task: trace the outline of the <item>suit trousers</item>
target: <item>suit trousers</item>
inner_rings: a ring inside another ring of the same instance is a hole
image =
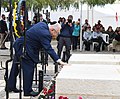
[[[21,63],[20,61],[22,69],[23,73],[23,86],[24,94],[29,94],[32,90],[32,83],[33,79],[34,71],[35,64],[27,54],[26,54],[24,58],[22,58]],[[16,88],[17,77],[19,73],[19,65],[15,62],[18,62],[19,60],[19,55],[15,55],[12,66],[10,74],[8,81],[8,89],[12,89]]]

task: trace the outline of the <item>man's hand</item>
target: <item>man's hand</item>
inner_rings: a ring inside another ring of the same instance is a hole
[[[60,61],[59,64],[63,66],[66,65],[68,64],[62,61]]]
[[[58,59],[57,62],[59,64],[63,66],[68,64],[62,61],[60,60],[62,59]]]
[[[72,27],[72,23],[68,23],[69,26]]]

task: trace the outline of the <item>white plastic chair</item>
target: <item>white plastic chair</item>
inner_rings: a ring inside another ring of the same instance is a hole
[[[109,35],[107,34],[102,34],[102,37],[105,42],[105,43],[109,44]]]

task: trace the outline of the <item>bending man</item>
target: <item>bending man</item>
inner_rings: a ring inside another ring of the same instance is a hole
[[[67,63],[62,62],[59,58],[58,56],[53,49],[50,44],[52,37],[57,37],[58,33],[59,33],[61,28],[60,24],[56,23],[53,24],[48,26],[47,24],[43,22],[40,22],[36,24],[28,30],[26,32],[26,53],[24,57],[21,62],[23,71],[23,84],[24,96],[34,96],[38,95],[32,90],[32,84],[34,71],[35,63],[36,65],[39,61],[39,52],[40,48],[44,48],[44,49],[51,57],[54,61],[60,63],[61,65],[65,65]],[[19,72],[18,65],[15,63],[20,60],[19,59],[22,54],[23,50],[24,37],[17,38],[14,44],[15,54],[11,70],[8,82],[8,89],[5,90],[8,90],[10,93],[11,91],[15,92],[19,92],[19,91],[16,87],[16,83],[18,74]]]

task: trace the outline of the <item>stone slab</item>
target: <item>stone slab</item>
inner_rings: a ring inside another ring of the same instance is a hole
[[[96,65],[90,64],[92,65],[84,64],[73,64],[70,66],[64,66],[64,67],[58,75],[56,79],[56,99],[61,95],[71,97],[73,97],[69,99],[79,99],[75,97],[82,96],[87,98],[82,98],[84,99],[120,99],[120,66],[116,65]],[[103,98],[100,98],[101,97]]]
[[[116,54],[72,54],[72,55],[69,60],[69,63],[72,64],[100,64],[115,65],[120,65],[120,55]]]
[[[8,99],[19,99],[19,93],[10,93],[9,96],[10,98]],[[27,97],[23,96],[23,92],[22,95],[22,99],[33,99],[29,96]],[[5,99],[6,99],[6,97],[2,98]]]

